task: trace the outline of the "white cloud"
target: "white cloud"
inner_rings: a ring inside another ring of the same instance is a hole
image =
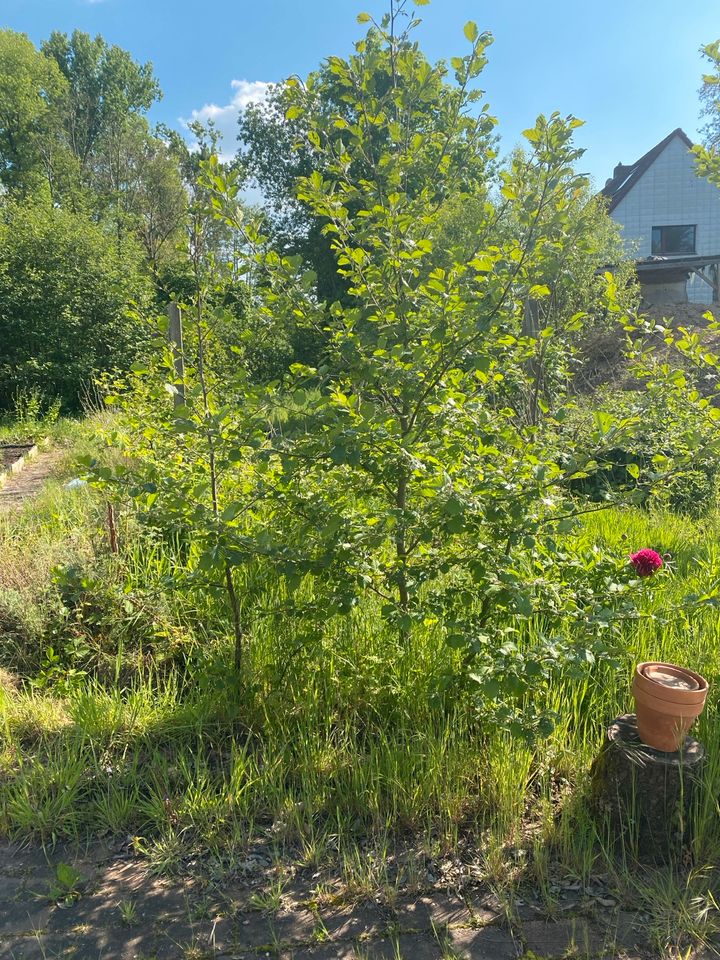
[[[229,159],[234,153],[236,148],[237,128],[237,120],[239,112],[250,104],[262,102],[267,96],[272,84],[264,81],[231,80],[232,96],[230,102],[221,106],[213,103],[207,104],[198,109],[193,109],[190,118],[180,118],[180,122],[186,126],[191,121],[198,121],[205,122],[212,120],[222,137],[224,159]]]

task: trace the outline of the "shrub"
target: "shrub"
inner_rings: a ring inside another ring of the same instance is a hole
[[[716,492],[717,472],[714,465],[705,463],[699,468],[685,471],[672,478],[668,483],[664,493],[664,498],[669,508],[676,513],[697,519],[706,514],[713,504]]]
[[[35,201],[20,204],[8,203],[2,208],[0,222],[0,342],[4,345],[0,357],[0,409],[10,409],[18,393],[40,391],[48,400],[61,399],[64,410],[77,410],[83,389],[98,372],[115,368],[126,368],[142,347],[143,335],[139,323],[128,316],[128,306],[133,301],[143,306],[150,296],[150,285],[142,273],[139,252],[133,242],[110,237],[101,226],[81,214],[58,209]]]

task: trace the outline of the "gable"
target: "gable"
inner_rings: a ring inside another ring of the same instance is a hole
[[[677,128],[633,164],[627,165],[620,164],[616,167],[612,178],[608,180],[600,194],[609,199],[608,211],[612,212],[645,174],[665,152],[668,147],[677,148],[680,143],[688,153],[694,145],[681,128]]]
[[[652,240],[654,228],[685,226],[694,228],[695,246],[691,253],[697,255],[720,255],[720,189],[706,179],[698,175],[689,139],[674,132],[630,168],[622,168],[623,179],[616,177],[606,185],[605,196],[614,185],[615,192],[610,199],[610,215],[621,227],[628,255],[640,259],[656,255]]]

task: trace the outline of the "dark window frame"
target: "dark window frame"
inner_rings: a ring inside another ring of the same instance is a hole
[[[651,255],[694,255],[696,252],[697,228],[697,224],[671,224],[663,225],[653,226],[651,230]],[[687,248],[678,249],[677,243],[673,250],[673,244],[668,242],[670,236],[665,232],[672,230],[692,230],[692,240],[691,249]]]

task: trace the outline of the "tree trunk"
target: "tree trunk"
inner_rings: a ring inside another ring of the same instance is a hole
[[[395,538],[395,543],[397,563],[397,583],[399,607],[403,618],[407,615],[409,607],[409,592],[407,580],[407,550],[405,520],[403,518],[398,520]],[[399,512],[405,512],[407,501],[407,476],[403,473],[399,478],[396,493],[396,506]],[[400,637],[403,643],[407,643],[410,631],[406,623],[402,621],[400,629]]]
[[[231,609],[233,624],[234,646],[234,668],[238,676],[241,674],[243,665],[243,653],[244,633],[242,626],[240,611],[240,607],[234,584],[232,570],[229,564],[226,563],[225,572],[226,588]]]
[[[693,795],[700,779],[705,753],[704,745],[687,736],[682,752],[666,753],[645,745],[640,739],[634,713],[619,716],[608,728],[606,742],[591,768],[591,806],[598,819],[608,819],[615,839],[624,841],[638,858],[653,861],[679,860],[686,854],[691,837],[691,811]]]

